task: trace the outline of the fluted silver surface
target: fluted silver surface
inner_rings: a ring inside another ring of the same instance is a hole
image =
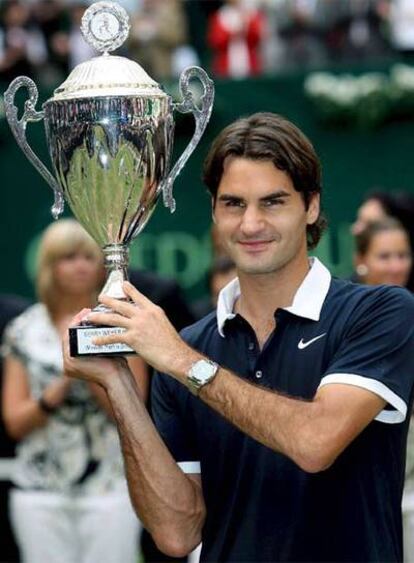
[[[114,97],[88,98],[60,101],[49,101],[44,106],[44,118],[48,144],[55,174],[61,189],[76,218],[102,247],[115,244],[127,244],[140,232],[148,220],[160,195],[163,182],[167,174],[172,150],[174,125],[170,98],[166,96],[162,98],[130,97]]]
[[[120,56],[102,55],[82,63],[75,67],[67,78],[55,91],[52,99],[53,101],[83,97],[93,97],[110,95],[147,96],[155,97],[165,95],[158,83],[151,78],[139,64],[132,60]]]

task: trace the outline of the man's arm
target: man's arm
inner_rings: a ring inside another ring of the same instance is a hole
[[[303,401],[287,397],[267,389],[249,383],[226,370],[220,369],[217,375],[211,383],[201,389],[200,398],[248,435],[272,449],[286,455],[305,471],[313,473],[327,469],[360,432],[368,425],[385,406],[385,401],[379,396],[364,389],[350,385],[333,384],[322,387],[311,401]]]
[[[147,364],[138,356],[132,356],[127,358],[127,362],[130,370],[136,381],[140,396],[146,405],[148,398],[149,376]],[[113,421],[114,417],[112,407],[105,390],[102,386],[92,382],[87,382],[90,390],[101,409],[105,411],[109,418]]]
[[[201,390],[200,398],[245,433],[274,450],[283,453],[308,472],[316,472],[327,468],[348,445],[375,417],[384,407],[385,401],[378,395],[360,387],[341,384],[332,384],[321,387],[311,402],[288,397],[245,381],[221,367],[215,379]],[[205,356],[189,347],[177,334],[166,318],[162,310],[154,305],[128,283],[124,288],[135,304],[121,303],[109,298],[103,298],[102,302],[119,314],[94,314],[89,318],[94,322],[124,327],[126,331],[121,335],[105,337],[96,340],[97,345],[121,341],[130,345],[149,363],[159,371],[169,374],[186,386],[187,374],[192,364]]]
[[[172,556],[180,557],[187,554],[200,543],[205,513],[200,477],[183,474],[160,437],[147,411],[136,381],[125,360],[104,358],[85,359],[71,358],[69,354],[68,337],[64,342],[64,356],[65,374],[97,384],[104,388],[110,401],[120,437],[124,457],[126,474],[132,503],[140,519],[152,535],[160,550]],[[74,320],[74,326],[85,316],[83,311]]]
[[[120,436],[129,491],[134,506],[143,524],[151,534],[159,549],[169,555],[176,557],[185,556],[201,542],[201,531],[205,516],[205,509],[201,486],[201,478],[197,475],[186,475],[178,466],[159,436],[140,396],[135,380],[129,371],[123,371],[120,377],[113,377],[106,388],[112,407]]]

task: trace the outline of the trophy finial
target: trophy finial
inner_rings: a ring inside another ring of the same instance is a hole
[[[105,1],[100,1],[92,4],[85,12],[82,18],[81,31],[86,41],[93,47],[104,54],[116,50],[124,43],[128,36],[130,28],[129,17],[125,9],[115,2]]]

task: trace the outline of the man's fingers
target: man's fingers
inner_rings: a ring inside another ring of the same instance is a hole
[[[97,346],[102,346],[110,344],[114,344],[123,343],[128,344],[125,340],[124,334],[120,333],[116,334],[104,336],[103,336],[92,339],[92,343]]]
[[[123,288],[128,297],[130,297],[134,303],[138,305],[143,307],[147,305],[153,305],[152,301],[146,297],[134,287],[131,283],[127,281],[123,283]]]
[[[133,316],[133,315],[136,310],[136,305],[133,303],[116,298],[114,298],[104,295],[100,295],[98,301],[113,311],[122,315],[129,318]]]
[[[93,313],[93,312],[88,315],[88,321],[94,324],[99,325],[107,325],[111,326],[118,327],[128,328],[130,323],[130,319],[123,315],[115,313]]]
[[[132,317],[136,311],[136,305],[142,308],[149,305],[153,305],[152,301],[151,301],[140,292],[129,282],[124,282],[123,288],[127,296],[131,299],[132,303],[127,301],[110,297],[106,295],[99,295],[99,302],[118,313],[128,317]]]
[[[87,308],[83,308],[77,315],[75,315],[71,321],[69,326],[72,327],[79,325],[79,324],[84,318],[88,316],[91,310],[92,309]]]

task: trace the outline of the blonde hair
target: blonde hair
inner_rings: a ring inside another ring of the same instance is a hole
[[[54,267],[57,262],[64,257],[72,253],[82,251],[89,253],[97,258],[97,262],[102,261],[102,253],[99,247],[90,236],[76,220],[70,219],[62,219],[51,224],[43,233],[38,251],[37,262],[36,287],[37,293],[39,300],[45,304],[51,316],[53,317],[59,297],[54,275]],[[100,288],[97,285],[96,292]]]

